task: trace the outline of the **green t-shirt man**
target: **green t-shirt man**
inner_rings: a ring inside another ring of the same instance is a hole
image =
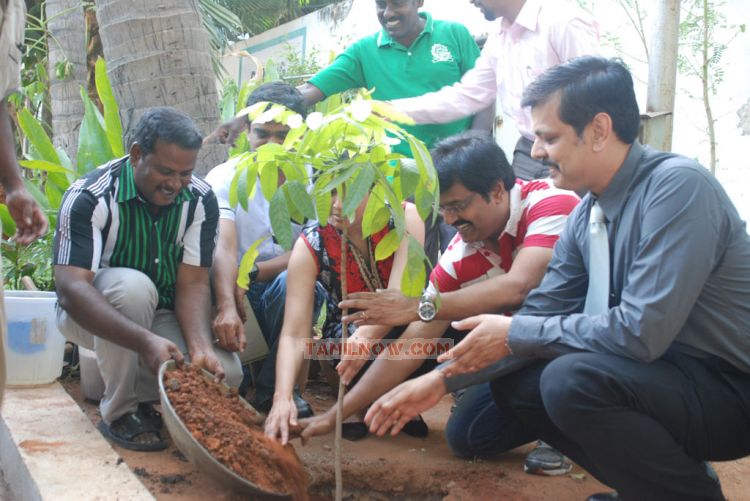
[[[380,100],[386,100],[417,96],[434,91],[459,81],[464,73],[473,67],[480,51],[469,31],[462,24],[434,19],[427,13],[423,12],[418,14],[425,20],[424,28],[408,48],[392,38],[385,29],[355,42],[330,65],[312,77],[308,83],[318,88],[326,97],[353,88],[375,89],[373,97]],[[473,118],[469,117],[454,122],[403,127],[423,141],[429,149],[439,139],[464,131],[470,127]],[[408,143],[402,142],[393,148],[396,152],[411,156]]]

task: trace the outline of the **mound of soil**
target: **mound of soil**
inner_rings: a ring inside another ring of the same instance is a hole
[[[217,384],[206,379],[199,368],[186,365],[182,369],[165,373],[164,385],[170,402],[181,420],[194,437],[213,457],[235,473],[266,491],[282,494],[291,494],[294,500],[307,500],[308,476],[293,447],[288,444],[284,446],[264,435],[258,424],[258,415],[242,404],[235,388],[225,395]]]

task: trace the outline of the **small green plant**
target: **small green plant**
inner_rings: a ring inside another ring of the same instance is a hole
[[[250,199],[259,188],[270,205],[269,214],[275,238],[286,250],[292,247],[291,220],[316,219],[322,226],[328,223],[334,189],[342,203],[342,216],[352,219],[358,206],[369,196],[362,218],[362,234],[365,238],[384,229],[392,218],[395,225],[375,247],[375,260],[385,260],[397,250],[404,238],[408,238],[407,259],[401,282],[402,292],[408,296],[419,296],[426,281],[425,256],[421,243],[406,232],[405,214],[401,203],[413,196],[421,219],[436,215],[439,196],[439,185],[431,157],[425,145],[393,122],[410,123],[410,119],[384,103],[371,100],[369,93],[361,91],[352,102],[342,104],[328,113],[313,112],[304,120],[296,113],[282,106],[261,102],[241,111],[253,122],[273,121],[289,125],[290,130],[283,145],[269,143],[252,152],[242,153],[230,189],[230,205],[241,204],[246,210]],[[342,499],[343,487],[341,459],[341,437],[344,385],[340,380],[337,404],[334,465],[336,484],[336,499]],[[257,242],[243,256],[238,274],[238,286],[248,288],[248,274],[257,255]],[[402,162],[403,155],[391,152],[390,146],[395,141],[407,141],[416,163]],[[341,243],[341,263],[347,263],[347,232],[344,228]],[[342,298],[347,294],[346,272],[339,270]],[[345,321],[342,326],[342,342],[346,344],[348,328]],[[286,180],[279,186],[280,175]],[[312,168],[312,179],[307,173]]]
[[[12,241],[2,239],[2,249],[6,282],[10,288],[18,288],[22,276],[31,276],[39,289],[52,290],[51,255],[52,233],[64,192],[74,180],[110,160],[124,155],[124,149],[119,111],[106,72],[105,61],[100,58],[96,64],[96,89],[103,106],[103,114],[88,96],[85,89],[81,88],[81,98],[84,103],[84,115],[79,134],[78,155],[74,164],[61,149],[54,146],[41,121],[28,108],[21,108],[15,117],[23,137],[28,143],[21,166],[29,169],[30,177],[25,180],[27,188],[49,218],[51,230],[47,236],[24,248],[18,246]],[[15,225],[5,204],[0,204],[0,217],[5,235],[15,234]]]

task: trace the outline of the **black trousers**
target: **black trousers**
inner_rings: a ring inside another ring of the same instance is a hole
[[[600,481],[614,488],[625,501],[724,500],[719,483],[708,473],[704,460],[734,460],[750,453],[750,375],[736,369],[721,359],[698,359],[679,354],[668,354],[651,363],[643,363],[617,356],[592,353],[574,353],[551,360],[541,360],[526,368],[498,379],[491,384],[493,396],[501,412],[511,413],[525,426],[587,470]]]

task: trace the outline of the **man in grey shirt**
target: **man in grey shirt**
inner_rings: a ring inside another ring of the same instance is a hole
[[[534,156],[550,161],[555,186],[590,191],[568,220],[541,286],[530,293],[521,310],[513,318],[485,314],[454,323],[454,328],[473,331],[443,359],[452,360],[437,371],[397,387],[374,404],[366,417],[374,432],[396,432],[412,415],[434,405],[446,391],[490,379],[496,404],[619,493],[621,500],[724,499],[717,477],[703,461],[735,459],[750,454],[750,238],[736,210],[717,180],[694,160],[645,148],[636,141],[639,121],[631,76],[620,62],[585,56],[547,71],[525,91],[524,104],[531,107],[535,134]],[[609,305],[601,314],[584,313],[591,268],[589,222],[594,203],[604,212],[610,252]],[[597,494],[590,499],[617,499],[616,494]]]

